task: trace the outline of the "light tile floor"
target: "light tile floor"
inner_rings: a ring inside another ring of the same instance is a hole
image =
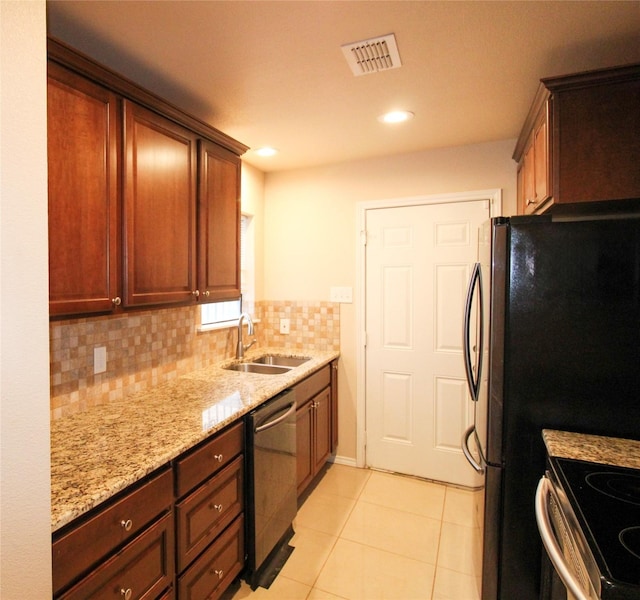
[[[254,593],[245,582],[232,586],[222,598],[226,600],[252,599],[297,600],[478,600],[476,574],[478,556],[472,547],[474,520],[474,493],[451,486],[402,476],[333,464],[300,509],[294,523],[295,535],[290,542],[295,548],[284,567],[269,589],[258,588]]]

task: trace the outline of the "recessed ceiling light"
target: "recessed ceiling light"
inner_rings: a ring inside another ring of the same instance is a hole
[[[413,118],[415,113],[408,111],[392,111],[379,116],[378,119],[380,122],[387,123],[399,123],[404,122]]]
[[[276,155],[278,152],[278,150],[274,148],[270,147],[263,147],[255,150],[256,154],[262,157],[270,157]]]

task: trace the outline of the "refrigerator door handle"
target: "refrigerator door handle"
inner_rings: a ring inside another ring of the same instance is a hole
[[[469,283],[465,305],[464,317],[463,340],[463,351],[465,368],[467,381],[470,394],[473,401],[477,403],[479,392],[483,358],[483,337],[484,333],[483,328],[483,309],[483,289],[480,263],[475,263]],[[477,349],[478,353],[475,374],[471,359],[471,346],[470,342],[471,328],[471,316],[474,294],[477,288],[479,313],[479,325],[477,345]]]
[[[474,469],[480,474],[484,474],[485,470],[483,466],[476,461],[471,452],[468,445],[470,436],[474,435],[475,440],[479,449],[479,443],[477,437],[477,435],[474,424],[467,429],[463,435],[462,443],[461,445],[464,456]]]

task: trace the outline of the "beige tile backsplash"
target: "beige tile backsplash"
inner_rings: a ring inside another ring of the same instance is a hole
[[[117,315],[64,320],[50,322],[50,370],[51,420],[57,419],[128,395],[167,381],[172,378],[234,356],[237,339],[236,328],[197,332],[199,308],[195,306],[160,309]],[[340,304],[327,302],[260,301],[255,305],[255,331],[259,346],[284,347],[293,350],[339,350],[340,332]],[[93,350],[104,345],[107,351],[107,372],[99,374],[93,374]],[[290,332],[287,336],[279,333],[280,318],[290,318]]]

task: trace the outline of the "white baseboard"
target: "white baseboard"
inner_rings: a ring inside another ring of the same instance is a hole
[[[334,456],[329,459],[330,462],[337,464],[346,466],[357,467],[356,460],[355,458],[346,457],[340,456]]]

